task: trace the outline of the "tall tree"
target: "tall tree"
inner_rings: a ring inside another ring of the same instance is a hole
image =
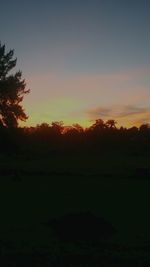
[[[17,60],[18,59],[13,59],[14,54],[14,50],[10,50],[10,51],[6,53],[5,49],[5,45],[1,45],[1,42],[0,44],[0,122],[5,126],[9,128],[18,126],[18,122],[19,120],[24,121],[28,118],[24,111],[23,106],[22,108],[21,103],[25,94],[29,93],[29,90],[26,90],[26,84],[24,79],[22,79],[22,73],[23,72],[19,71],[14,74],[10,71],[16,66]]]

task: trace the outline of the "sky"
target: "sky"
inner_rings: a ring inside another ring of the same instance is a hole
[[[100,118],[104,120],[113,119],[117,120],[118,126],[122,125],[128,127],[132,125],[139,125],[143,123],[150,123],[150,11],[150,0],[41,0],[14,0],[12,1],[0,0],[1,7],[0,26],[0,39],[2,44],[6,44],[6,50],[14,49],[17,60],[16,71],[20,69],[25,79],[30,92],[24,99],[22,104],[29,118],[23,125],[27,126],[39,124],[43,122],[51,123],[53,121],[64,121],[65,125],[70,125],[74,123],[79,123],[85,127],[91,125],[96,119]]]

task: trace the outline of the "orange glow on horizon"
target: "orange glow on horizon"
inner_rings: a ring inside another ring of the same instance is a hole
[[[71,125],[77,123],[86,128],[93,124],[95,120],[100,118],[106,121],[109,119],[113,119],[117,121],[117,127],[121,126],[126,127],[138,126],[144,123],[149,123],[150,113],[149,105],[150,93],[149,88],[144,83],[145,75],[148,75],[150,70],[149,69],[137,69],[121,72],[92,74],[87,73],[83,74],[68,74],[61,72],[52,72],[38,75],[34,74],[30,77],[27,78],[27,87],[31,89],[30,94],[26,96],[23,102],[23,106],[29,118],[26,122],[20,122],[20,126],[35,126],[44,122],[50,124],[54,121],[63,121],[65,125]],[[139,85],[142,80],[143,86]],[[144,105],[141,107],[141,103]]]
[[[105,122],[110,119],[114,119],[117,122],[116,127],[119,128],[122,126],[122,127],[129,128],[134,126],[139,127],[140,125],[149,123],[149,121],[147,120],[145,120],[139,117],[134,118],[136,117],[131,118],[131,117],[123,119],[112,117],[106,119],[105,117],[105,119],[101,118]],[[64,126],[71,126],[76,123],[83,127],[84,129],[90,127],[93,123],[94,125],[95,120],[99,118],[94,118],[96,119],[89,120],[81,119],[75,120],[69,119],[63,120]],[[37,121],[32,121],[32,119],[29,119],[25,122],[21,122],[18,124],[22,127],[34,127],[43,123],[48,123],[50,126],[52,122],[57,121],[63,121],[61,120],[43,120],[42,122],[42,119]]]

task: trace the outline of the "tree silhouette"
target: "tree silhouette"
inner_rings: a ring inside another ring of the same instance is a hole
[[[20,104],[22,101],[25,94],[30,93],[28,92],[30,91],[25,89],[26,85],[25,81],[22,77],[22,73],[23,72],[19,71],[14,74],[11,73],[12,69],[16,66],[17,60],[18,59],[13,59],[14,54],[14,50],[10,50],[7,54],[5,51],[5,45],[1,45],[1,42],[0,45],[0,120],[3,125],[9,128],[16,127],[18,126],[18,120],[26,121],[27,117],[21,105]]]
[[[92,130],[101,130],[105,128],[106,126],[103,120],[101,119],[96,119],[94,124],[90,127]]]
[[[84,133],[82,132],[84,131],[82,126],[80,124],[76,123],[72,125],[74,129],[80,133]]]
[[[140,131],[141,132],[146,133],[144,132],[148,132],[150,128],[148,123],[144,124],[142,124],[139,129]]]
[[[61,134],[63,130],[64,126],[63,128],[63,122],[61,121],[56,121],[51,123],[51,128],[54,132],[56,134]]]
[[[117,122],[113,119],[108,120],[106,121],[106,125],[107,127],[113,129],[111,128],[116,128],[116,124]]]

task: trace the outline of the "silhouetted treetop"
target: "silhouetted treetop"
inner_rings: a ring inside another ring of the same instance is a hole
[[[63,130],[64,126],[63,128],[63,122],[61,121],[56,121],[51,123],[51,127],[55,134],[61,134]]]
[[[117,122],[113,119],[108,120],[106,121],[106,125],[107,127],[113,129],[111,128],[116,128],[116,126]]]
[[[14,50],[10,50],[6,55],[5,50],[5,45],[1,45],[1,42],[0,44],[0,79],[5,79],[5,78],[7,74],[12,68],[16,66],[16,63],[17,59],[12,60],[14,52]]]
[[[8,127],[9,128],[18,126],[18,120],[26,121],[27,117],[21,105],[20,104],[22,101],[25,94],[29,93],[29,90],[26,90],[26,84],[24,79],[22,79],[22,73],[23,72],[19,71],[14,74],[10,73],[10,71],[16,66],[17,60],[18,59],[13,59],[14,54],[14,50],[10,50],[7,54],[5,51],[5,45],[1,45],[1,42],[0,45],[0,120],[4,126]]]
[[[103,129],[105,126],[105,124],[103,120],[101,119],[96,119],[95,122],[91,127],[93,129]]]

